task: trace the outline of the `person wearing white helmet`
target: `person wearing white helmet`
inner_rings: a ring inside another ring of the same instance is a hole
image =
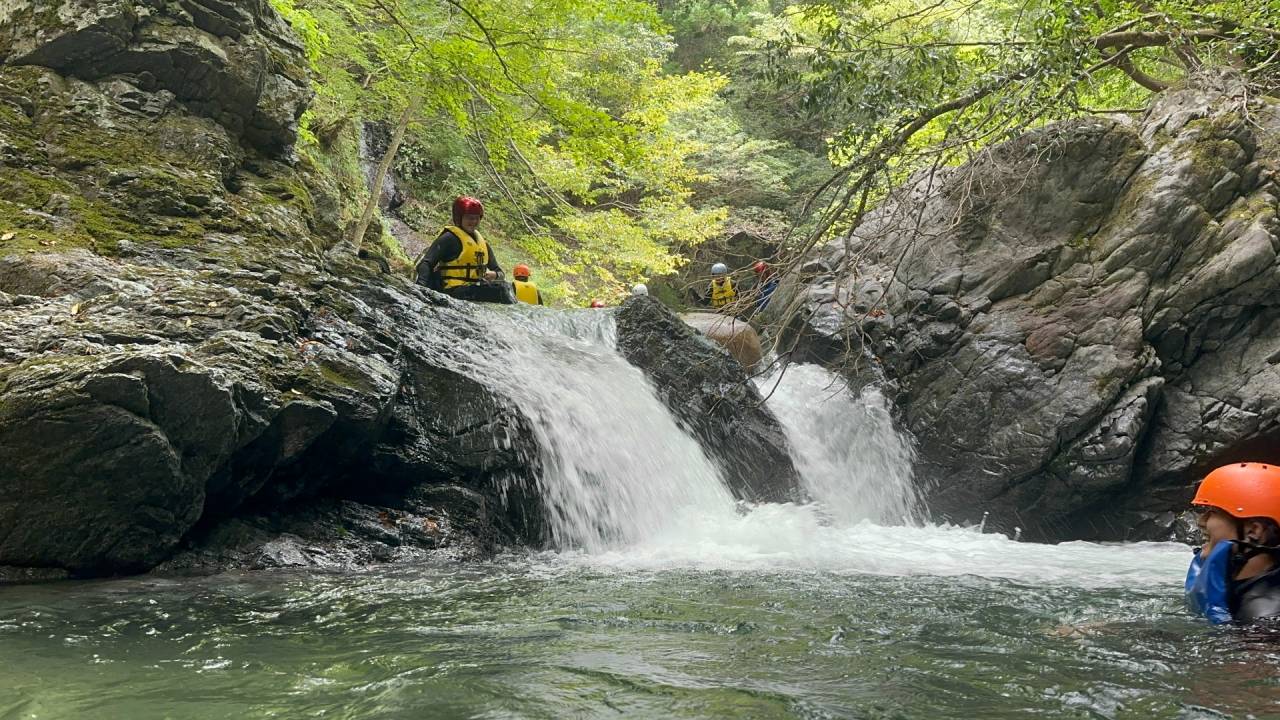
[[[634,296],[647,296],[649,293],[647,286],[643,283],[638,283],[633,286],[631,293]]]
[[[724,263],[716,262],[711,269],[712,277],[709,296],[711,307],[721,309],[730,305],[736,300],[737,292],[733,282],[729,276],[727,267]]]

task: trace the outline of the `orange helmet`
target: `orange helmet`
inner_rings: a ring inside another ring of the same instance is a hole
[[[513,276],[517,279],[523,280],[529,278],[531,274],[529,266],[525,264],[517,264],[513,269]]]
[[[1193,505],[1216,507],[1239,519],[1265,517],[1280,523],[1280,466],[1247,462],[1222,466],[1209,473],[1200,484],[1192,501]]]

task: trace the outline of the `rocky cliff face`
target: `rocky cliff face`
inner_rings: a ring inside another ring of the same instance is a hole
[[[299,40],[265,0],[236,1],[216,0],[14,0],[0,7],[0,63],[49,67],[64,76],[102,83],[124,108],[150,115],[161,113],[174,101],[195,115],[213,119],[234,136],[271,155],[288,151],[296,138],[297,122],[311,97]]]
[[[920,467],[929,504],[936,518],[975,523],[989,510],[989,526],[1024,528],[1035,539],[1164,537],[1203,471],[1232,460],[1276,461],[1280,451],[1280,282],[1277,165],[1280,161],[1280,104],[1248,97],[1237,78],[1221,73],[1202,76],[1160,98],[1139,124],[1087,119],[1048,127],[995,148],[967,166],[915,179],[848,236],[809,258],[807,282],[784,290],[791,301],[789,332],[806,356],[839,365],[861,382],[884,376],[896,387],[901,418],[919,442]]]
[[[287,165],[297,119],[309,95],[297,41],[265,2],[8,2],[0,12],[0,193],[0,567],[0,576],[92,575],[145,570],[165,560],[172,569],[211,569],[230,565],[333,564],[404,557],[447,546],[473,551],[498,543],[542,538],[529,458],[537,455],[530,433],[504,393],[459,371],[457,357],[477,341],[468,308],[352,261],[323,258],[339,236],[339,198],[309,163]]]

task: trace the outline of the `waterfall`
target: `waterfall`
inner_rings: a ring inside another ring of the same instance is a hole
[[[737,532],[760,533],[760,528],[742,525],[744,516],[754,516],[756,524],[788,513],[788,524],[848,526],[863,521],[897,524],[914,520],[910,444],[894,430],[884,397],[872,389],[855,396],[831,374],[816,366],[791,366],[782,376],[760,380],[769,405],[786,430],[805,489],[816,503],[811,506],[738,507],[720,473],[698,442],[676,422],[645,375],[617,353],[613,313],[598,310],[552,311],[541,307],[479,308],[495,341],[469,361],[495,385],[507,388],[532,426],[540,447],[539,482],[555,547],[598,554],[648,543],[694,544],[713,542]]]
[[[625,360],[615,349],[616,332],[611,312],[597,310],[555,311],[518,305],[513,308],[485,309],[487,327],[506,336],[503,345],[477,362],[477,368],[510,392],[533,427],[540,449],[540,485],[555,546],[594,552],[624,547],[688,521],[689,515],[704,513],[734,514],[734,501],[719,472],[695,440],[677,424],[643,373]]]
[[[866,520],[886,524],[911,524],[919,521],[919,504],[912,471],[915,451],[907,438],[894,427],[887,398],[875,386],[868,386],[855,395],[841,378],[818,365],[794,364],[779,368],[756,381],[762,394],[769,398],[768,405],[782,423],[792,447],[793,458],[806,489],[834,524],[847,525]]]

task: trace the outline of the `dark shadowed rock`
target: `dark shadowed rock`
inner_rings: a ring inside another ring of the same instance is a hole
[[[531,437],[500,393],[455,371],[450,353],[474,341],[467,307],[451,303],[441,306],[404,280],[389,288],[379,273],[350,268],[339,278],[312,266],[282,264],[289,276],[270,285],[281,290],[271,302],[251,293],[270,277],[249,270],[185,270],[180,253],[155,252],[131,262],[110,263],[112,276],[99,275],[104,262],[88,253],[0,259],[0,286],[39,292],[32,303],[0,308],[0,336],[7,354],[0,381],[0,563],[96,574],[145,570],[164,560],[192,536],[217,544],[228,538],[220,524],[250,523],[263,538],[284,532],[319,543],[324,529],[353,522],[314,511],[316,504],[341,500],[421,517],[448,515],[476,547],[541,538],[536,524],[504,520],[536,513],[538,506],[505,487],[514,478],[529,478],[520,456],[534,454]],[[206,567],[226,549],[242,566],[243,542],[232,548],[196,548],[190,565]],[[354,550],[359,533],[328,552],[353,563],[372,557]],[[445,546],[410,534],[397,547]],[[303,509],[257,518],[254,508],[293,508]],[[98,287],[111,276],[114,290]]]
[[[628,300],[617,313],[618,347],[623,355],[646,374],[671,412],[700,442],[719,467],[736,497],[752,501],[784,501],[798,498],[799,478],[791,459],[785,434],[739,363],[717,345],[697,333],[655,299],[640,297]]]
[[[1166,536],[1200,474],[1219,463],[1245,459],[1276,461],[1280,448],[1280,396],[1275,358],[1280,357],[1280,241],[1274,173],[1280,157],[1280,106],[1266,100],[1246,101],[1237,79],[1225,72],[1194,78],[1187,86],[1164,94],[1138,126],[1090,118],[1053,125],[994,148],[967,166],[915,178],[850,234],[809,258],[807,284],[788,283],[770,312],[794,311],[789,328],[803,356],[839,365],[856,381],[865,382],[883,373],[894,385],[903,421],[919,443],[919,476],[937,518],[976,523],[989,510],[989,526],[1022,528],[1037,539]]]

